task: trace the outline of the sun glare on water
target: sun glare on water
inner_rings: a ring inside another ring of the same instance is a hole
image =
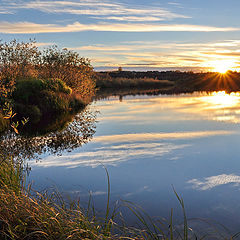
[[[227,108],[239,105],[240,101],[240,92],[234,93],[233,92],[229,94],[224,91],[220,91],[218,92],[214,92],[209,96],[207,96],[203,97],[203,100],[209,104],[209,107],[214,108]]]

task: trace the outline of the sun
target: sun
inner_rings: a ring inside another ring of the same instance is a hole
[[[218,60],[214,61],[210,63],[213,68],[215,72],[220,72],[218,73],[224,74],[228,71],[230,70],[234,70],[235,66],[235,62],[232,60]]]

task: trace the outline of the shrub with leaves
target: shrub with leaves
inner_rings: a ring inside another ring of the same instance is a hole
[[[48,79],[44,80],[35,78],[26,78],[17,81],[15,90],[13,91],[14,109],[18,116],[23,117],[29,117],[31,123],[39,122],[41,118],[47,118],[56,116],[65,112],[77,111],[85,106],[84,105],[83,102],[72,95],[72,90],[64,82],[59,79]],[[78,104],[73,105],[73,102],[77,102]],[[78,106],[78,109],[75,107]]]
[[[39,74],[41,78],[49,78],[60,79],[73,89],[76,93],[80,95],[82,99],[87,100],[94,95],[95,84],[93,80],[93,69],[88,59],[79,56],[79,54],[75,52],[67,50],[66,48],[61,50],[56,47],[58,46],[53,46],[43,51],[41,58],[41,63],[39,66]]]
[[[13,92],[15,85],[17,81],[25,78],[56,79],[60,79],[84,100],[89,100],[92,96],[94,94],[95,84],[93,80],[93,70],[89,60],[79,56],[78,53],[64,49],[60,50],[57,46],[53,46],[41,51],[38,48],[35,41],[31,40],[28,42],[19,42],[15,40],[8,42],[0,42],[0,89],[1,97],[11,97],[11,93]]]
[[[15,84],[15,81],[19,78],[31,76],[37,76],[36,66],[39,61],[40,52],[36,46],[35,41],[31,40],[28,42],[19,42],[15,40],[8,42],[0,43],[0,88],[3,92],[7,93],[12,92]]]

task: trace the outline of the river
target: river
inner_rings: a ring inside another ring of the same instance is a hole
[[[103,164],[110,175],[111,193],[111,204],[118,200],[127,200],[139,205],[152,217],[160,216],[169,219],[171,209],[173,207],[174,221],[181,223],[183,218],[180,205],[173,189],[183,198],[188,219],[197,218],[194,222],[201,222],[201,219],[205,219],[212,224],[220,223],[235,232],[240,229],[240,101],[240,93],[211,92],[213,93],[197,92],[192,94],[164,95],[151,96],[147,95],[125,96],[124,97],[114,96],[93,102],[88,108],[89,112],[94,112],[96,116],[94,120],[95,128],[92,140],[80,147],[75,146],[71,152],[64,148],[61,155],[41,153],[41,160],[30,160],[29,165],[31,169],[28,181],[33,183],[33,188],[40,190],[49,189],[57,189],[65,196],[75,199],[79,197],[83,204],[87,202],[90,193],[94,200],[95,207],[101,213],[106,206],[107,190],[107,179]],[[125,218],[128,224],[135,224],[135,219],[129,215]]]

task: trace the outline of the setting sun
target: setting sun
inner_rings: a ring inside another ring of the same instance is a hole
[[[231,60],[219,60],[211,62],[211,64],[214,69],[214,71],[218,72],[223,74],[230,70],[234,70],[235,66],[235,62]]]

